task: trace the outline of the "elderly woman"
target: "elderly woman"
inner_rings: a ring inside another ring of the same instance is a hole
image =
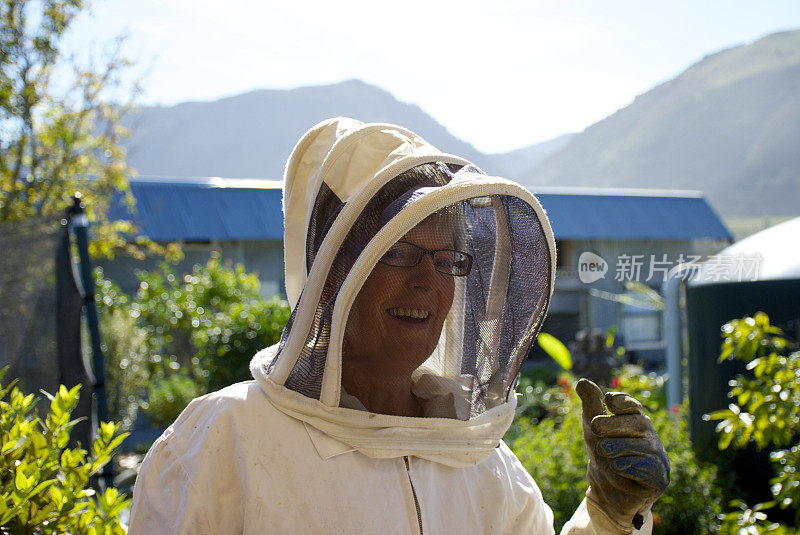
[[[553,287],[555,251],[551,228],[535,196],[513,182],[487,176],[466,160],[440,152],[407,129],[340,118],[319,123],[300,139],[287,164],[284,188],[286,288],[293,311],[279,344],[255,355],[251,367],[255,382],[240,383],[194,401],[148,452],[135,487],[130,533],[553,533],[552,514],[535,483],[501,439],[515,414],[514,388],[521,365],[544,317]],[[650,531],[650,507],[668,482],[669,463],[654,429],[636,401],[623,394],[602,394],[594,384],[582,380],[577,387],[584,402],[584,436],[589,446],[589,492],[563,533],[628,533]]]

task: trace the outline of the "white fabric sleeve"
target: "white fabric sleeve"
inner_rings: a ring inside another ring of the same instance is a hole
[[[652,533],[653,521],[651,512],[649,510],[644,518],[644,522],[641,528],[630,531],[621,529],[618,525],[608,518],[604,512],[586,499],[585,497],[572,517],[564,526],[561,531],[561,535],[649,535]]]
[[[503,533],[510,534],[521,534],[554,535],[553,521],[554,517],[551,509],[545,502],[539,487],[515,455],[502,440],[498,451],[504,465],[504,474],[507,486],[505,499],[503,500],[504,514],[504,526]]]
[[[230,461],[232,449],[229,439],[223,438],[231,436],[230,422],[219,402],[206,397],[193,400],[176,421],[153,445],[142,463],[134,488],[129,535],[191,534],[196,535],[214,535],[219,533],[234,532],[241,523],[241,489]]]
[[[129,535],[188,534],[210,534],[214,533],[207,517],[206,512],[185,468],[182,463],[165,441],[155,444],[148,454],[140,469],[135,486],[131,511]]]

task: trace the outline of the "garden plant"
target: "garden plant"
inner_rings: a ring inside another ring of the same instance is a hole
[[[249,362],[256,352],[277,342],[289,315],[288,303],[278,298],[262,298],[257,274],[248,274],[241,265],[227,265],[214,253],[206,264],[193,266],[192,272],[180,275],[166,262],[158,270],[138,272],[139,286],[135,295],[128,296],[98,271],[97,295],[110,373],[114,379],[110,391],[115,416],[130,423],[137,407],[145,407],[152,424],[164,427],[170,424],[193,398],[242,380],[250,379]]]
[[[785,338],[781,329],[771,324],[768,315],[759,312],[753,316],[733,320],[722,327],[723,340],[720,361],[730,359],[744,361],[749,374],[737,376],[731,383],[729,395],[731,402],[727,408],[707,415],[707,419],[717,421],[720,451],[730,448],[741,449],[753,444],[759,449],[771,447],[770,459],[775,475],[770,481],[773,501],[749,506],[741,500],[733,500],[734,512],[726,515],[726,524],[737,527],[742,535],[777,531],[788,532],[788,528],[769,521],[766,511],[774,507],[793,510],[796,524],[800,519],[800,447],[797,442],[800,431],[800,353],[796,344]]]
[[[90,487],[90,479],[101,470],[127,435],[120,432],[120,425],[112,422],[100,423],[97,437],[87,450],[81,446],[69,447],[70,431],[77,421],[69,418],[79,399],[79,386],[69,389],[62,385],[54,395],[48,395],[50,405],[45,417],[41,418],[35,407],[41,398],[21,392],[12,381],[7,387],[0,386],[0,447],[2,454],[0,461],[0,532],[18,535],[75,533],[116,535],[125,533],[125,528],[120,519],[120,514],[129,504],[129,499],[111,487],[99,493]]]
[[[520,381],[518,413],[505,439],[538,484],[554,513],[557,533],[582,500],[587,487],[586,477],[587,457],[583,441],[578,439],[582,436],[580,400],[574,390],[575,377],[563,371],[551,385],[540,379],[541,372],[530,371],[523,374]],[[718,485],[716,467],[698,461],[692,449],[681,407],[667,408],[665,399],[664,377],[655,373],[645,373],[640,367],[628,365],[613,372],[610,389],[628,392],[642,402],[669,454],[671,466],[671,483],[653,507],[655,528],[653,533],[682,535],[713,533],[719,531],[722,509],[722,492]]]

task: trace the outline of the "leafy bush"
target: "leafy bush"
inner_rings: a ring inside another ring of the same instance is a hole
[[[195,265],[190,273],[180,276],[167,263],[155,271],[138,273],[140,284],[135,296],[128,298],[112,284],[102,280],[98,281],[98,298],[103,310],[106,339],[114,369],[121,380],[114,395],[129,401],[135,396],[147,410],[151,420],[158,425],[165,425],[173,421],[192,398],[250,377],[249,361],[256,352],[278,341],[289,314],[288,303],[277,298],[265,300],[261,297],[259,280],[256,275],[246,273],[242,265],[229,266],[221,263],[218,255],[213,255],[205,265]]]
[[[570,375],[557,372],[549,368],[536,368],[526,371],[521,374],[517,388],[517,405],[516,418],[526,417],[534,424],[544,418],[551,418],[557,421],[562,417],[559,410],[563,408],[569,393]],[[553,388],[557,383],[562,388]]]
[[[781,330],[769,324],[769,317],[760,312],[756,317],[730,321],[721,329],[725,336],[719,360],[738,359],[747,363],[746,368],[752,372],[753,377],[739,376],[731,383],[730,397],[736,400],[727,409],[710,414],[708,420],[721,420],[717,427],[719,434],[719,448],[725,450],[732,444],[738,448],[746,447],[752,440],[758,448],[774,445],[780,447],[790,445],[800,428],[800,352],[796,351],[788,355],[784,355],[790,347],[789,341],[781,337]]]
[[[569,519],[581,501],[588,486],[586,479],[587,457],[582,435],[580,402],[575,395],[570,395],[559,408],[563,417],[560,423],[552,418],[544,418],[537,422],[526,416],[517,418],[505,438],[511,448],[537,483],[547,503],[553,509],[555,520],[556,532],[559,532],[564,523]],[[554,386],[551,390],[562,390]],[[559,394],[553,392],[551,398]]]
[[[113,423],[101,423],[98,436],[91,446],[91,453],[81,448],[67,448],[71,429],[78,421],[69,419],[79,399],[78,386],[69,390],[62,385],[54,396],[50,396],[50,409],[43,421],[37,414],[34,407],[39,400],[32,394],[25,395],[12,384],[0,390],[0,447],[2,454],[0,461],[0,532],[17,534],[48,533],[105,533],[114,535],[126,533],[119,519],[120,512],[129,505],[129,500],[110,487],[98,496],[88,485],[89,479],[108,463],[113,452],[127,435],[120,432],[120,425]]]
[[[182,370],[198,383],[203,391],[212,390],[249,377],[248,362],[257,351],[278,341],[283,327],[289,316],[288,303],[277,299],[263,301],[260,294],[260,284],[256,275],[246,273],[241,263],[231,267],[222,264],[215,254],[205,265],[195,265],[191,273],[179,278],[166,263],[159,271],[139,273],[140,287],[131,305],[132,313],[139,318],[139,324],[145,331],[151,348],[152,376],[168,375],[175,371]]]
[[[671,466],[671,484],[653,508],[656,534],[703,534],[716,531],[721,510],[721,492],[716,481],[716,469],[697,460],[692,450],[682,412],[677,407],[671,415],[662,402],[663,377],[653,374],[643,375],[631,367],[616,373],[615,389],[632,392],[638,399],[642,400],[669,455]],[[554,511],[556,531],[567,521],[582,500],[588,484],[585,477],[587,457],[582,436],[580,400],[569,384],[563,381],[539,394],[546,416],[539,420],[523,415],[517,417],[505,438],[522,463],[535,479],[547,501]]]
[[[769,504],[758,504],[751,508],[744,502],[740,500],[732,500],[729,505],[733,510],[721,516],[722,523],[720,531],[725,534],[738,535],[759,535],[763,533],[775,533],[779,526],[778,524],[770,523],[766,522],[767,517],[763,510],[769,508]]]
[[[151,423],[156,426],[164,428],[170,425],[188,404],[191,400],[202,394],[197,382],[184,373],[177,372],[164,377],[153,384],[149,390],[147,405]]]
[[[717,532],[719,525],[718,518],[724,508],[722,494],[717,468],[713,465],[701,462],[694,455],[687,428],[684,408],[675,408],[670,412],[663,410],[648,412],[670,459],[671,472],[669,486],[653,507],[654,519],[658,524],[653,532],[659,534],[703,534]]]
[[[610,387],[614,390],[624,391],[635,398],[651,411],[667,410],[666,384],[665,377],[654,372],[645,373],[639,365],[625,365],[613,374]],[[677,411],[677,407],[668,409]]]
[[[671,468],[670,484],[653,509],[658,526],[654,532],[680,534],[717,532],[718,526],[718,517],[722,510],[722,489],[716,468],[709,464],[699,462],[694,453],[688,432],[685,415],[686,407],[667,407],[665,377],[654,372],[646,373],[639,366],[627,365],[615,372],[612,378],[612,388],[630,394],[642,403],[669,455]]]
[[[124,429],[130,429],[134,422],[139,408],[147,392],[149,375],[147,364],[148,346],[146,334],[142,329],[138,328],[137,319],[130,314],[129,298],[112,281],[103,278],[103,268],[98,268],[96,272],[96,282],[100,328],[103,343],[102,347],[105,359],[106,383],[109,414],[112,419],[121,422]]]
[[[731,382],[730,396],[734,401],[725,409],[705,416],[710,420],[718,420],[719,447],[722,451],[730,447],[741,449],[753,442],[759,450],[769,446],[778,448],[769,454],[776,475],[771,481],[771,491],[775,499],[774,503],[759,504],[751,509],[743,505],[739,507],[753,524],[765,531],[771,526],[761,514],[747,516],[747,510],[759,512],[777,504],[782,508],[794,508],[796,521],[800,521],[800,448],[796,442],[800,429],[800,352],[794,344],[784,338],[781,329],[771,325],[766,314],[758,313],[754,316],[731,321],[722,327],[723,341],[720,360],[735,359],[744,361],[752,376],[741,375]]]

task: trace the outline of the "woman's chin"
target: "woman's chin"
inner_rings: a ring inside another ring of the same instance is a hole
[[[415,340],[409,340],[397,339],[391,350],[391,361],[395,363],[404,362],[403,369],[414,370],[427,360],[435,348],[435,344],[432,345],[428,343]]]

